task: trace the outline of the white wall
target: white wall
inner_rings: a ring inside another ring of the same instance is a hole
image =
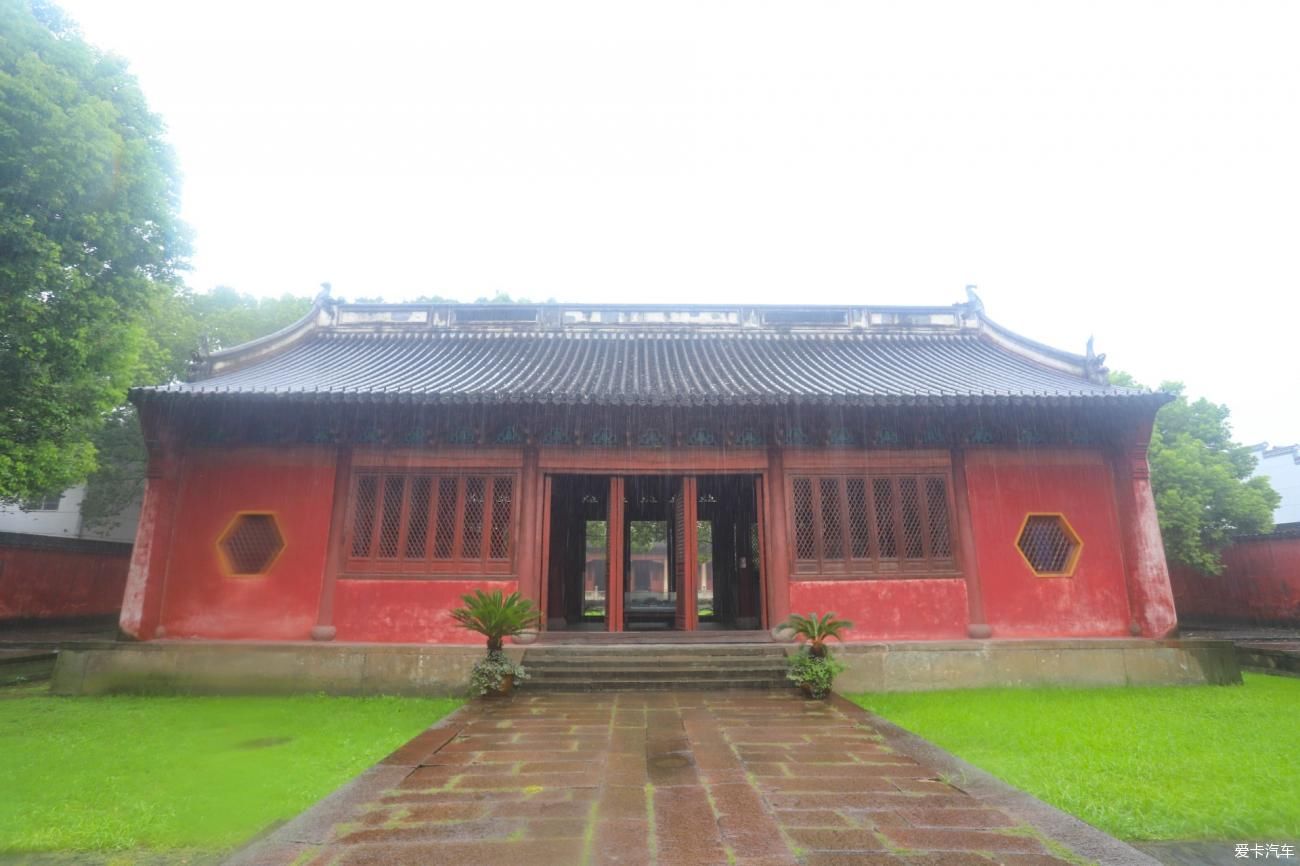
[[[1273,487],[1282,497],[1281,503],[1274,513],[1275,524],[1300,522],[1300,447],[1296,446],[1268,449],[1266,445],[1255,446],[1252,450],[1259,462],[1254,474],[1267,477]]]
[[[0,531],[56,536],[79,537],[81,520],[80,505],[85,493],[84,487],[78,486],[64,491],[56,511],[24,511],[17,505],[0,507]]]
[[[0,532],[10,532],[52,536],[133,542],[139,514],[139,503],[133,503],[116,517],[109,526],[94,532],[83,530],[80,507],[85,495],[85,485],[78,485],[63,492],[56,511],[24,511],[18,505],[0,506]]]

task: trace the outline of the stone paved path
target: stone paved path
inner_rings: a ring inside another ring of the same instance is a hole
[[[453,864],[460,866],[552,866],[733,864],[737,866],[829,866],[841,864],[935,866],[1065,866],[1061,851],[1009,816],[942,780],[935,771],[891,749],[864,716],[836,703],[805,701],[786,692],[731,692],[707,693],[548,694],[475,702],[442,727],[424,733],[351,787],[231,862],[304,866],[382,866]]]

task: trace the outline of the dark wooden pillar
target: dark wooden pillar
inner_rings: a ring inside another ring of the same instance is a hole
[[[120,631],[132,638],[146,640],[166,636],[161,621],[166,574],[172,545],[183,463],[178,442],[166,421],[155,412],[147,409],[140,414],[148,451],[145,488],[119,620]]]
[[[790,612],[790,560],[787,502],[783,451],[778,445],[769,449],[769,460],[764,493],[765,514],[759,518],[765,521],[762,534],[766,545],[761,568],[768,628],[773,628],[786,620]]]
[[[1173,634],[1177,628],[1177,617],[1150,480],[1148,449],[1154,420],[1148,419],[1124,433],[1111,459],[1115,485],[1117,509],[1122,535],[1127,587],[1131,614],[1130,633],[1137,636],[1160,638]]]
[[[606,596],[607,631],[620,633],[623,629],[624,547],[626,540],[624,535],[625,493],[625,478],[617,475],[611,477],[607,510],[607,554],[608,558]]]
[[[953,482],[953,492],[957,521],[957,555],[966,580],[968,601],[968,634],[971,638],[982,639],[992,637],[992,627],[987,623],[984,610],[975,538],[971,513],[971,501],[966,472],[964,448],[953,448],[951,455],[951,466]]]
[[[351,445],[341,445],[337,452],[330,524],[327,541],[327,555],[319,598],[317,623],[310,631],[311,639],[318,641],[334,640],[337,628],[333,625],[335,586],[343,559],[343,545],[346,532],[346,520],[350,487],[353,450]]]

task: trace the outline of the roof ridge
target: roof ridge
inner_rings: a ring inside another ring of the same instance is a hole
[[[896,330],[804,330],[798,331],[764,330],[648,329],[643,330],[533,329],[419,329],[382,331],[323,328],[311,335],[311,339],[363,339],[386,340],[442,338],[495,339],[525,338],[530,339],[601,339],[615,341],[680,339],[814,340],[884,340],[899,341],[980,340],[981,334],[970,330],[932,331],[923,332]]]

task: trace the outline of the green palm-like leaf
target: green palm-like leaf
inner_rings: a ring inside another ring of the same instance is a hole
[[[852,621],[837,619],[835,614],[831,612],[821,616],[811,612],[807,617],[797,614],[791,614],[782,627],[790,629],[797,640],[807,641],[809,654],[818,657],[825,656],[827,651],[825,641],[831,638],[843,641],[842,632],[853,627]]]
[[[505,597],[500,589],[490,593],[480,590],[462,596],[463,606],[452,610],[451,615],[461,627],[485,636],[489,652],[501,650],[504,638],[516,635],[534,626],[539,621],[539,613],[531,601],[523,598],[517,591]]]

